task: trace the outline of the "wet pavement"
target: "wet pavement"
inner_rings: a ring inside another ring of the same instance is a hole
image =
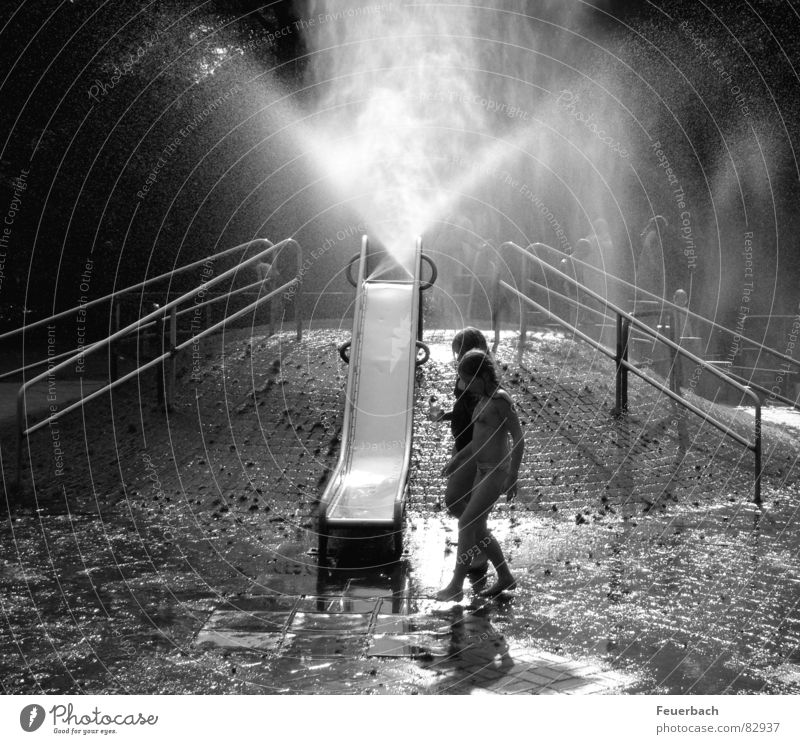
[[[498,350],[508,388],[518,403],[527,438],[521,492],[515,503],[499,503],[490,521],[520,581],[515,594],[490,603],[468,594],[458,605],[435,603],[430,594],[445,583],[454,562],[455,525],[442,508],[443,480],[438,475],[450,448],[449,430],[424,416],[430,397],[448,401],[454,378],[447,331],[425,333],[433,356],[419,374],[414,447],[403,561],[389,564],[380,541],[341,545],[340,560],[323,570],[316,565],[315,504],[338,454],[346,370],[335,350],[348,332],[314,329],[299,343],[293,335],[235,332],[204,346],[201,382],[192,382],[185,368],[174,413],[162,413],[154,404],[154,390],[133,385],[31,437],[25,496],[13,501],[0,529],[0,579],[3,613],[0,674],[5,693],[47,692],[208,693],[716,693],[800,691],[800,572],[797,470],[798,428],[784,412],[764,418],[764,507],[753,506],[753,455],[695,417],[681,418],[658,392],[632,380],[630,412],[622,421],[611,417],[614,389],[611,362],[553,333],[532,334],[520,355],[509,333]],[[752,428],[751,412],[694,399],[746,436]],[[13,431],[5,427],[2,440],[4,483],[13,476]]]

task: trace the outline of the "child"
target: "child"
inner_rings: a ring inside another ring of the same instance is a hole
[[[498,578],[495,585],[483,592],[481,596],[494,597],[505,591],[516,588],[516,582],[507,564],[500,545],[488,529],[488,514],[502,492],[510,498],[516,494],[518,473],[524,448],[523,432],[510,396],[500,386],[498,373],[493,358],[486,351],[472,350],[464,355],[458,365],[458,374],[466,390],[479,397],[473,416],[473,435],[470,444],[456,453],[444,469],[444,474],[449,476],[470,461],[474,462],[475,478],[470,496],[459,519],[458,549],[454,574],[449,584],[435,595],[438,601],[460,601],[463,597],[463,583],[474,555],[483,550],[495,569]],[[513,443],[509,448],[509,435]]]
[[[433,420],[450,422],[451,431],[455,440],[453,456],[469,445],[473,435],[473,414],[479,398],[467,390],[461,380],[457,377],[454,393],[455,401],[452,411],[445,414],[432,415]],[[444,499],[445,507],[452,516],[460,518],[467,504],[475,478],[475,460],[469,459],[449,473]],[[456,362],[460,361],[466,353],[474,349],[488,351],[488,342],[481,331],[473,327],[467,327],[456,334],[452,342],[452,352]],[[476,582],[485,576],[487,565],[487,558],[479,549],[472,557],[469,573],[471,579]]]
[[[472,419],[475,407],[478,401],[478,397],[467,391],[461,379],[457,377],[454,392],[455,401],[451,412],[433,416],[434,420],[449,422],[455,443],[453,453],[454,454],[465,448],[471,441],[473,433]],[[456,363],[460,362],[465,354],[474,349],[488,351],[488,344],[485,337],[481,331],[472,327],[467,327],[457,333],[452,341],[452,352]],[[471,478],[464,493],[445,495],[445,503],[448,509],[457,518],[463,510],[463,506],[460,502],[464,494],[468,492],[473,484]]]

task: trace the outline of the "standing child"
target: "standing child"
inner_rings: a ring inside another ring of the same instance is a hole
[[[495,362],[488,352],[474,349],[465,354],[459,363],[458,374],[465,389],[479,398],[472,418],[473,432],[470,444],[457,452],[444,469],[444,475],[449,476],[471,461],[474,465],[475,477],[470,496],[459,518],[458,546],[455,569],[450,583],[435,596],[438,601],[460,601],[463,597],[463,584],[474,556],[483,551],[497,572],[496,584],[482,592],[482,596],[495,597],[504,591],[516,588],[516,582],[508,566],[499,544],[488,528],[487,522],[490,511],[503,492],[510,498],[515,495],[524,446],[522,429],[511,398],[501,387]]]
[[[455,400],[452,410],[446,414],[433,412],[431,418],[435,421],[449,421],[454,441],[453,456],[470,444],[473,434],[472,418],[479,398],[467,389],[457,375],[454,392]],[[468,502],[475,479],[475,461],[469,458],[449,474],[444,497],[444,503],[448,513],[455,517],[460,518]],[[488,351],[488,343],[484,335],[478,328],[466,327],[455,335],[452,342],[452,353],[457,365],[465,354],[474,349]],[[479,550],[473,556],[469,567],[468,576],[475,586],[485,580],[488,564],[485,554]]]
[[[454,438],[453,456],[469,445],[473,435],[473,414],[479,398],[468,391],[457,375],[454,393],[455,399],[452,411],[443,414],[431,413],[434,421],[448,421]],[[474,481],[475,472],[474,461],[468,460],[449,475],[444,500],[445,505],[449,513],[457,518],[461,516],[468,500]],[[465,354],[474,349],[488,351],[488,344],[483,332],[473,327],[467,327],[456,334],[452,342],[452,354],[458,364]]]

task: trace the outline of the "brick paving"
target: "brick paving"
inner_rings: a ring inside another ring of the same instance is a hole
[[[350,657],[417,660],[422,668],[436,675],[438,690],[454,694],[477,691],[501,694],[597,694],[623,690],[632,681],[626,675],[538,650],[510,647],[482,613],[457,611],[434,614],[397,614],[413,599],[388,593],[385,597],[355,598],[348,596],[251,596],[233,599],[213,612],[195,638],[195,645],[200,649],[260,652],[291,659],[299,655],[310,659],[340,661],[346,670]]]
[[[449,399],[453,378],[448,332],[428,332],[433,357],[420,373],[403,570],[383,566],[379,544],[361,548],[358,558],[372,570],[319,572],[313,553],[315,504],[338,454],[345,372],[335,348],[349,334],[319,329],[299,343],[289,333],[271,337],[238,331],[204,345],[201,383],[191,383],[185,369],[174,414],[160,413],[146,380],[57,423],[65,468],[58,475],[51,430],[31,437],[27,498],[13,504],[0,536],[0,577],[6,630],[0,649],[3,684],[7,692],[293,692],[571,694],[680,691],[797,691],[800,679],[797,540],[790,528],[796,517],[796,437],[790,428],[765,425],[765,512],[748,506],[753,484],[751,455],[696,418],[677,419],[671,402],[633,380],[629,416],[613,420],[613,381],[610,362],[551,332],[533,334],[519,357],[509,334],[497,353],[525,424],[526,446],[521,492],[515,504],[499,503],[491,522],[520,579],[515,598],[488,604],[469,599],[448,608],[428,598],[446,579],[453,558],[454,524],[442,509],[443,481],[436,476],[450,448],[449,431],[424,417],[428,398]],[[693,397],[746,435],[752,423],[747,412],[711,405]],[[4,478],[9,478],[9,435],[2,436]]]

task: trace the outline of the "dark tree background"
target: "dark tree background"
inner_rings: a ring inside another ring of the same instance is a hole
[[[266,7],[243,1],[172,4],[118,0],[110,2],[4,4],[0,141],[2,148],[2,205],[10,204],[21,173],[28,172],[7,255],[2,302],[28,306],[36,316],[78,302],[78,287],[88,259],[92,260],[91,296],[95,296],[265,233],[267,216],[292,194],[278,192],[279,179],[269,180],[269,191],[259,187],[281,163],[287,132],[281,133],[280,113],[271,105],[297,84],[302,72],[302,39],[295,33],[272,40],[271,34],[294,23],[292,3],[279,3]],[[256,184],[251,194],[242,194],[242,183]],[[256,201],[261,221],[246,207]]]
[[[27,171],[7,250],[0,299],[6,323],[16,307],[28,307],[32,317],[77,304],[87,258],[92,259],[91,298],[254,237],[298,237],[313,249],[353,217],[339,212],[309,160],[301,136],[305,114],[313,108],[315,91],[306,74],[309,49],[296,23],[310,11],[306,2],[219,1],[162,3],[139,0],[76,0],[72,2],[9,2],[2,5],[2,58],[0,62],[0,203],[4,215],[19,189],[18,177]],[[699,259],[693,284],[731,286],[731,297],[695,295],[693,306],[728,320],[741,292],[743,233],[751,230],[756,238],[759,311],[794,313],[800,256],[797,245],[798,162],[798,13],[790,3],[777,0],[750,2],[660,0],[653,2],[594,2],[582,17],[582,32],[595,45],[581,48],[580,69],[603,79],[630,111],[629,144],[639,174],[625,184],[625,209],[607,205],[616,241],[633,254],[641,222],[654,211],[669,215],[679,227],[679,210],[642,132],[658,133],[691,203],[693,237]],[[330,255],[317,262],[307,277],[308,287],[320,289],[340,267],[341,257]],[[724,75],[703,55],[694,40],[701,39],[721,63]],[[581,91],[586,101],[606,105],[596,86]],[[574,241],[588,226],[578,218],[569,228]],[[543,14],[557,6],[544,1],[528,5]]]

